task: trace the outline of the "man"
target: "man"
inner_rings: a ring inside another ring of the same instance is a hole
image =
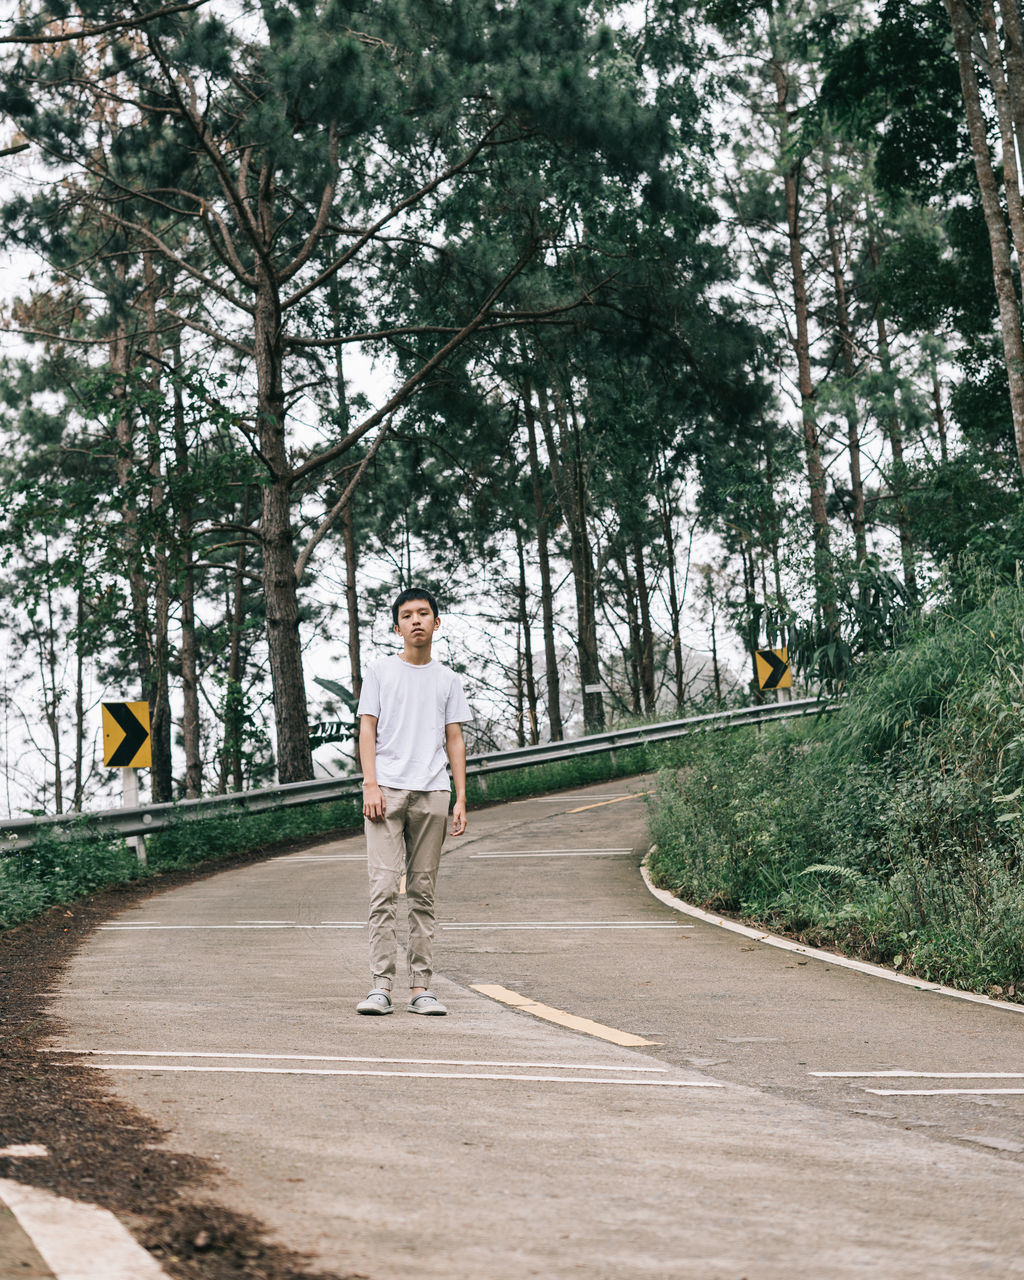
[[[383,659],[367,672],[358,705],[360,754],[370,889],[369,942],[372,989],[356,1009],[360,1014],[382,1015],[394,1011],[391,995],[397,960],[396,912],[401,877],[405,874],[409,913],[408,967],[410,982],[409,1012],[437,1016],[448,1011],[431,991],[434,895],[451,794],[445,756],[456,787],[451,832],[456,837],[466,830],[466,753],[461,724],[472,717],[458,675],[432,658],[432,642],[441,625],[436,599],[427,591],[410,587],[398,596],[392,608],[394,626],[403,643],[402,652]]]

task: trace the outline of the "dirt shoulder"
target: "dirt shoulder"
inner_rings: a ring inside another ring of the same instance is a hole
[[[50,1154],[44,1158],[0,1158],[0,1176],[42,1187],[68,1198],[98,1204],[117,1214],[173,1278],[194,1280],[367,1280],[361,1273],[313,1272],[306,1258],[269,1240],[262,1223],[219,1207],[216,1202],[216,1170],[202,1159],[166,1148],[166,1134],[149,1119],[109,1095],[100,1074],[44,1051],[61,1028],[48,1011],[48,998],[77,948],[109,917],[157,893],[222,871],[316,843],[309,841],[220,860],[217,864],[113,888],[67,907],[54,907],[41,917],[0,934],[0,1149],[13,1144],[41,1144]]]

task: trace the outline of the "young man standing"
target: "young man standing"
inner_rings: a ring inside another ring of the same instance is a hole
[[[472,717],[458,675],[432,658],[432,639],[440,627],[437,602],[429,592],[411,587],[398,596],[392,608],[395,629],[403,642],[403,650],[380,661],[367,672],[357,709],[360,722],[359,741],[370,888],[369,941],[372,990],[356,1008],[360,1014],[389,1014],[395,1009],[390,996],[397,962],[396,912],[401,878],[405,875],[409,912],[408,966],[411,990],[409,1012],[443,1016],[448,1010],[429,989],[432,972],[435,885],[446,831],[451,788],[446,767],[446,755],[456,787],[451,832],[456,837],[466,830],[466,753],[461,724]]]

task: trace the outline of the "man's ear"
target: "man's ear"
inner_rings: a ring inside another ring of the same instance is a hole
[[[435,633],[440,629],[441,623],[441,619],[439,615],[435,615],[433,629]]]

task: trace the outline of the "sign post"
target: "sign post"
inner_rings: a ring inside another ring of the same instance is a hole
[[[150,734],[150,708],[147,702],[102,703],[104,747],[104,762],[107,766],[120,768],[122,772],[123,808],[137,808],[139,803],[138,769],[152,766],[152,752]],[[133,837],[139,864],[145,866],[147,861],[144,836]]]

